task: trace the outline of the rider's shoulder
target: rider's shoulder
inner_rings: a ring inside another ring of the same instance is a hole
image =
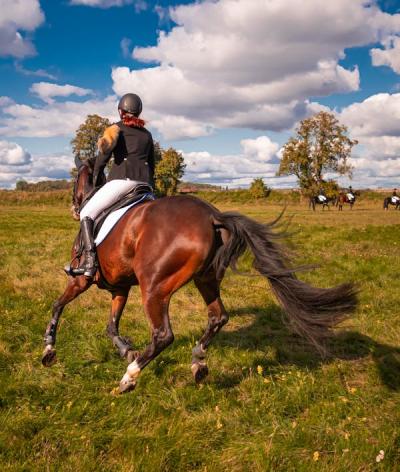
[[[105,154],[113,150],[117,142],[121,129],[118,122],[106,128],[102,136],[98,141],[98,149],[100,153]]]

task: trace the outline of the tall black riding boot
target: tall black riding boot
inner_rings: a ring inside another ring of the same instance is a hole
[[[82,240],[84,247],[84,263],[83,268],[84,270],[83,275],[89,278],[91,278],[95,275],[96,271],[96,263],[95,246],[93,236],[93,229],[94,221],[89,217],[85,217],[81,222],[81,228]]]

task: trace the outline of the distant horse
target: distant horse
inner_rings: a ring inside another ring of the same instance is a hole
[[[392,196],[390,197],[386,197],[384,200],[383,207],[386,211],[387,210],[389,209],[389,205],[393,205],[395,208],[393,209],[398,210],[400,207],[400,198],[395,198]]]
[[[352,312],[358,302],[353,284],[345,283],[333,288],[316,288],[296,278],[295,271],[277,240],[278,235],[272,231],[276,222],[262,224],[235,212],[221,212],[206,202],[191,196],[176,196],[157,199],[131,208],[119,221],[105,240],[97,247],[98,269],[93,281],[82,276],[69,277],[65,292],[54,302],[52,318],[45,332],[45,348],[42,359],[43,366],[51,366],[56,360],[55,342],[58,322],[64,307],[93,284],[112,292],[111,311],[107,327],[107,334],[129,364],[119,386],[120,393],[132,390],[142,369],[174,341],[174,337],[169,320],[169,305],[172,294],[192,280],[206,303],[208,311],[208,326],[192,351],[192,373],[196,382],[201,381],[208,373],[206,361],[206,350],[212,339],[229,319],[220,296],[220,285],[228,266],[235,267],[239,257],[249,247],[255,258],[254,267],[267,278],[280,304],[286,312],[288,321],[294,331],[305,337],[322,350],[321,338],[330,333],[330,329]],[[119,323],[130,289],[134,285],[140,285],[143,306],[151,327],[151,342],[143,352],[137,353],[128,341],[119,335]],[[91,161],[80,163],[74,187],[73,200],[73,214],[76,218],[85,195],[93,190],[93,165]],[[81,256],[78,237],[72,247],[72,257],[76,259],[75,266],[79,263]]]
[[[343,211],[343,205],[345,204],[349,204],[350,206],[350,210],[352,210],[356,200],[356,198],[359,194],[358,192],[354,192],[350,195],[353,195],[353,198],[350,198],[348,193],[344,192],[340,192],[337,198],[336,202],[336,206],[337,206],[339,211]]]
[[[320,199],[319,195],[315,196],[310,197],[309,202],[309,208],[312,208],[314,212],[316,209],[316,205],[322,205],[322,211],[326,208],[330,209],[330,204],[334,204],[337,198],[333,197],[325,197],[325,199]]]

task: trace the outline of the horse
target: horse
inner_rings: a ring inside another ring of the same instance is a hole
[[[400,207],[400,199],[398,198],[395,199],[395,203],[393,200],[393,198],[392,196],[390,197],[386,197],[384,200],[383,207],[386,211],[387,210],[389,209],[389,205],[393,205],[395,208],[393,209],[398,210]]]
[[[337,198],[336,202],[336,206],[337,206],[339,211],[343,211],[343,205],[347,202],[350,206],[350,210],[352,210],[357,197],[359,194],[358,192],[354,192],[351,194],[355,197],[353,198],[349,198],[348,193],[344,192],[340,192]]]
[[[320,201],[319,195],[315,195],[317,196],[311,196],[309,200],[309,208],[313,207],[312,208],[314,212],[316,209],[316,205],[322,205],[322,210],[326,208],[330,209],[330,203],[334,204],[337,198],[333,197],[325,197],[325,200]]]
[[[316,288],[298,279],[294,273],[300,268],[293,267],[282,244],[277,241],[276,220],[268,224],[262,224],[237,212],[221,212],[210,204],[196,197],[185,195],[159,198],[133,207],[126,212],[107,237],[97,248],[98,269],[94,279],[89,279],[82,275],[69,276],[65,291],[54,303],[50,321],[45,332],[42,362],[47,368],[56,362],[55,346],[57,326],[64,307],[94,284],[112,294],[111,308],[106,332],[122,357],[128,361],[128,367],[119,384],[118,394],[135,389],[140,372],[174,340],[169,317],[169,306],[172,295],[189,281],[193,281],[207,306],[209,323],[192,351],[191,371],[196,383],[202,381],[208,373],[206,353],[212,339],[228,321],[229,317],[221,298],[220,285],[228,266],[235,268],[238,259],[248,247],[255,257],[254,266],[268,280],[277,299],[287,315],[287,321],[294,331],[307,339],[323,352],[323,338],[331,334],[331,329],[354,311],[357,303],[357,291],[353,283],[345,283],[332,288]],[[139,284],[143,306],[151,328],[151,343],[141,352],[134,351],[130,342],[119,334],[119,323],[131,287]],[[88,160],[80,163],[74,185],[72,211],[73,217],[77,220],[80,207],[86,196],[93,191],[93,162]],[[80,262],[79,236],[72,246],[73,266]]]

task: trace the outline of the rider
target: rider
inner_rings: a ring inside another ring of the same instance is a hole
[[[347,196],[349,200],[354,200],[355,198],[355,194],[353,190],[351,184],[348,189]]]
[[[94,186],[100,185],[100,178],[107,163],[113,155],[114,161],[107,178],[107,183],[97,191],[84,207],[80,213],[81,230],[84,249],[84,264],[74,271],[82,274],[91,279],[96,273],[95,254],[95,247],[93,235],[94,220],[103,210],[116,202],[122,197],[130,192],[136,185],[146,183],[153,187],[154,165],[154,145],[151,133],[145,127],[145,122],[139,118],[142,111],[142,102],[139,96],[133,93],[129,93],[122,96],[118,105],[118,110],[121,120],[107,128],[98,142],[99,153],[94,166],[93,182]]]
[[[393,191],[392,196],[391,198],[393,203],[397,203],[400,199],[400,198],[397,194],[397,188],[394,188]]]
[[[318,196],[318,200],[322,203],[326,202],[327,200],[327,198],[324,190],[322,187],[319,189]]]

